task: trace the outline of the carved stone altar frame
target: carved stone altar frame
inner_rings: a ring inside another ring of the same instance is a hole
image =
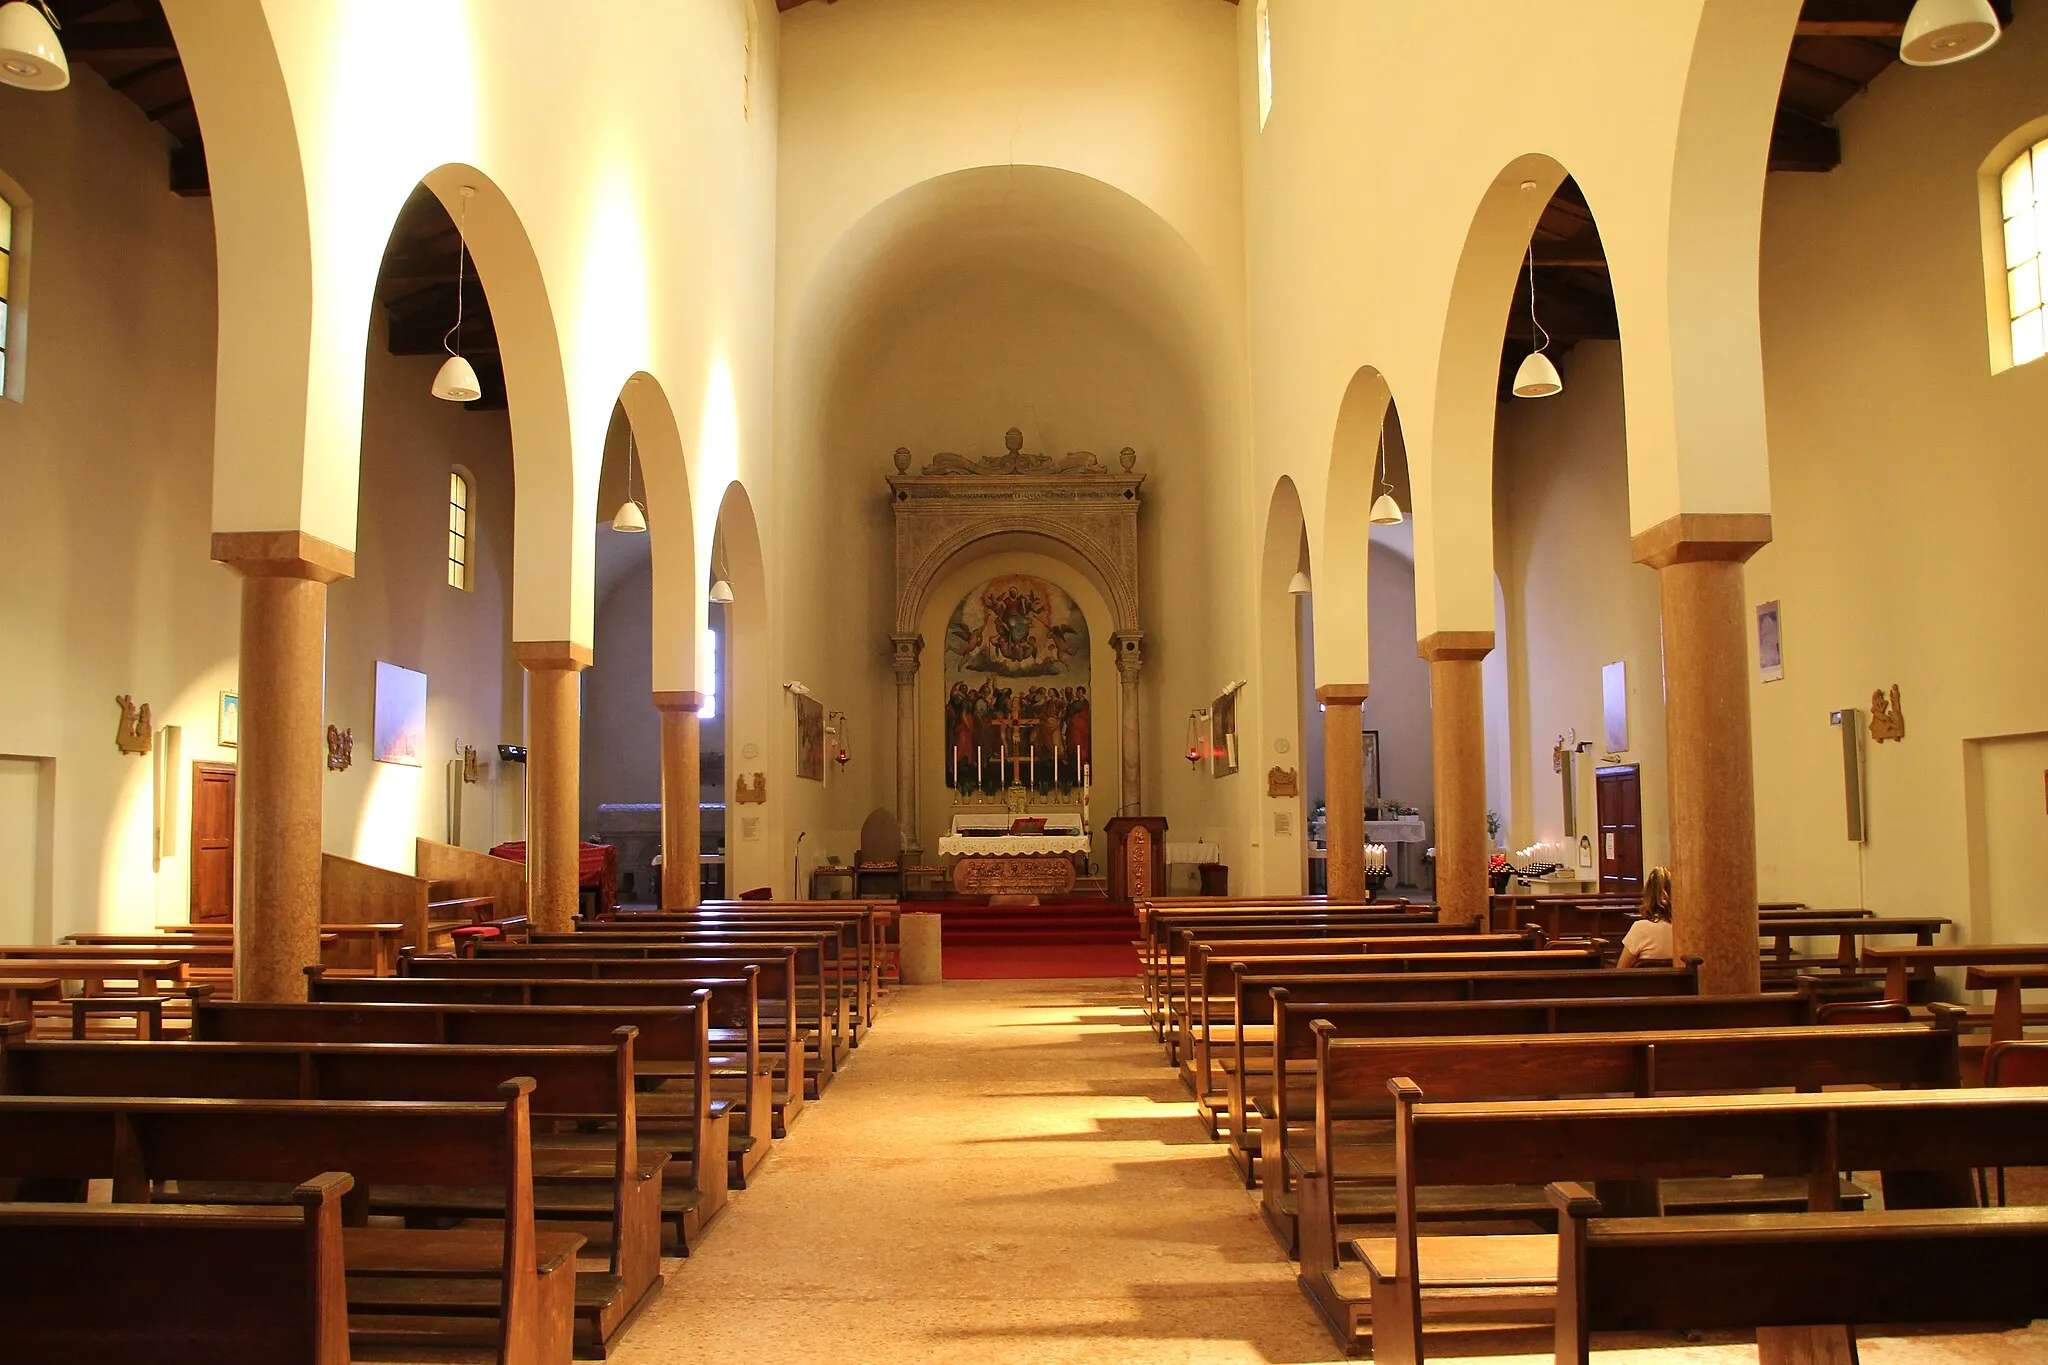
[[[897,687],[896,811],[907,851],[918,853],[917,679],[924,640],[918,627],[930,590],[945,568],[982,540],[1021,533],[1049,539],[1076,554],[1104,591],[1112,616],[1110,644],[1118,672],[1119,800],[1124,813],[1143,810],[1140,756],[1139,690],[1143,639],[1138,590],[1138,515],[1144,476],[1133,474],[1136,452],[1127,446],[1117,457],[1122,472],[1109,471],[1090,451],[1056,457],[1023,451],[1020,430],[1006,432],[1004,454],[973,458],[938,452],[920,474],[910,475],[911,453],[903,447],[894,452],[896,475],[889,478],[895,529],[896,616],[890,644]]]

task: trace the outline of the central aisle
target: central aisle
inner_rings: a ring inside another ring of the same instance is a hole
[[[620,1363],[803,1358],[867,1361],[1317,1361],[1334,1358],[1332,1346],[1216,1145],[1207,1140],[1134,1006],[1136,982],[975,981],[897,990],[844,1074],[804,1116],[690,1261],[670,1263],[668,1288],[627,1336]]]

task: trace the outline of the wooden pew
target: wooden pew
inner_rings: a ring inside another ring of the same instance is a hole
[[[350,1360],[341,1200],[354,1183],[347,1174],[329,1172],[295,1187],[289,1209],[185,1205],[42,1203],[0,1204],[0,1316],[8,1358],[82,1365],[268,1365],[288,1361],[319,1365],[347,1365]]]
[[[775,903],[747,902],[707,902],[688,912],[622,912],[611,920],[587,926],[606,933],[651,928],[715,928],[723,925],[769,927],[785,922],[852,923],[853,931],[846,941],[855,949],[862,971],[864,1010],[856,1029],[856,1038],[873,1024],[874,1007],[881,993],[882,962],[888,928],[898,911],[895,901],[806,901]]]
[[[1473,1112],[1551,1116],[1637,1102],[1633,1097],[1825,1085],[1904,1086],[1917,1095],[1956,1093],[1956,1035],[1952,1015],[1931,1025],[1888,1025],[1512,1038],[1338,1039],[1318,1028],[1315,1146],[1300,1180],[1302,1284],[1340,1341],[1350,1346],[1369,1333],[1376,1360],[1419,1361],[1423,1289],[1468,1281],[1473,1291],[1445,1301],[1445,1313],[1538,1314],[1547,1310],[1553,1287],[1555,1247],[1549,1236],[1423,1237],[1420,1192],[1427,1187],[1541,1186],[1561,1178],[1601,1183],[1617,1214],[1659,1211],[1659,1179],[1805,1176],[1810,1207],[1835,1207],[1839,1170],[1898,1170],[1897,1163],[1839,1159],[1808,1129],[1787,1150],[1747,1149],[1737,1165],[1700,1156],[1693,1133],[1683,1128],[1637,1131],[1638,1149],[1577,1143],[1526,1118],[1509,1141],[1488,1130],[1494,1145],[1480,1147],[1456,1123],[1440,1132],[1421,1127],[1417,1105],[1427,1095],[1430,1122]],[[1353,1243],[1363,1269],[1340,1265],[1334,1191],[1338,1182],[1386,1169],[1340,1141],[1340,1123],[1385,1111],[1392,1093],[1394,1236]],[[1620,1099],[1537,1101],[1531,1096],[1624,1096]],[[1887,1185],[1888,1205],[1913,1196]],[[1751,1096],[1714,1096],[1739,1109]],[[1771,1097],[1838,1100],[1846,1095]]]
[[[116,1202],[148,1202],[154,1181],[293,1182],[307,1171],[349,1166],[358,1186],[343,1198],[343,1248],[353,1344],[470,1340],[480,1328],[504,1365],[561,1365],[571,1359],[579,1234],[534,1229],[529,1104],[532,1081],[518,1078],[503,1085],[496,1103],[338,1102],[0,1096],[0,1177],[72,1184],[111,1178]],[[506,1215],[497,1229],[420,1230],[363,1226],[363,1201],[371,1184],[487,1185],[502,1188]]]
[[[1865,914],[1843,916],[1811,914],[1796,917],[1775,917],[1759,922],[1760,936],[1768,942],[1763,951],[1763,966],[1766,976],[1786,977],[1796,972],[1827,968],[1847,974],[1858,969],[1857,949],[1861,939],[1912,934],[1918,946],[1929,946],[1953,921],[1939,916],[1880,916]],[[1835,938],[1838,951],[1830,958],[1800,958],[1793,950],[1794,938]]]
[[[1932,946],[1865,946],[1862,951],[1863,966],[1882,969],[1886,973],[1885,998],[1896,1001],[1918,1001],[1931,993],[1937,969],[2000,966],[2048,966],[2048,944],[2028,944],[1936,945]]]
[[[675,1175],[687,1170],[687,1180],[665,1179],[660,1190],[662,1214],[686,1255],[727,1202],[728,1107],[712,1098],[707,1072],[713,1053],[708,1037],[709,1010],[701,1003],[655,1007],[525,1007],[417,1004],[351,1005],[199,1001],[194,1004],[194,1037],[196,1041],[270,1043],[414,1043],[492,1048],[530,1046],[610,1046],[615,1028],[628,1023],[637,1029],[633,1063],[642,1083],[657,1082],[688,1096],[688,1113],[669,1149]]]
[[[2024,1009],[2024,991],[2048,988],[2048,964],[2035,965],[2010,965],[1970,966],[1966,972],[1965,987],[1971,990],[1990,990],[1994,992],[1991,1029],[1991,1040],[1994,1044],[2021,1040],[2028,1017]]]
[[[1146,1003],[1157,1033],[1163,1035],[1164,1013],[1174,988],[1172,968],[1182,961],[1187,933],[1197,928],[1270,935],[1283,934],[1288,926],[1340,925],[1361,930],[1371,926],[1411,926],[1413,932],[1426,932],[1439,923],[1434,907],[1418,911],[1375,904],[1350,906],[1340,905],[1307,909],[1267,907],[1197,911],[1159,911],[1142,925],[1139,945]],[[1452,926],[1451,932],[1466,932],[1462,926]]]
[[[316,1003],[536,1006],[664,1006],[690,1003],[700,990],[709,994],[712,1044],[721,1054],[714,1059],[713,1075],[721,1090],[739,1095],[735,1109],[744,1128],[729,1137],[728,1183],[740,1190],[768,1155],[774,1130],[776,1096],[774,1060],[763,1055],[758,1008],[761,968],[748,964],[735,977],[681,979],[652,982],[527,979],[490,980],[418,976],[376,979],[332,979],[319,968],[307,968],[309,1000]],[[642,1113],[643,1126],[674,1127],[673,1115],[662,1111],[664,1096],[652,1091]]]
[[[1313,1136],[1313,1066],[1319,1035],[1311,1025],[1322,1022],[1329,1037],[1348,1038],[1617,1033],[1801,1026],[1812,1023],[1812,998],[1779,993],[1724,997],[1664,996],[1461,1002],[1336,1003],[1314,999],[1316,982],[1294,982],[1265,990],[1273,1026],[1268,1069],[1248,1078],[1257,1088],[1248,1104],[1235,1096],[1230,1121],[1234,1159],[1250,1183],[1260,1186],[1262,1217],[1290,1257],[1299,1255],[1299,1207],[1289,1168],[1290,1144]],[[1339,1226],[1392,1216],[1383,1191],[1342,1183],[1333,1188],[1334,1214]],[[1250,1056],[1252,1049],[1240,1041],[1240,1055]],[[1295,989],[1310,997],[1296,1002]]]
[[[394,976],[405,927],[399,922],[321,924],[322,959],[337,974]],[[191,976],[193,984],[214,984],[222,999],[232,996],[232,924],[168,926],[152,933],[74,933],[66,937],[66,943],[96,947],[118,947],[134,950],[134,955],[149,956],[161,948],[173,955],[179,948],[199,944],[227,944],[229,968],[223,974]]]
[[[533,1118],[566,1122],[603,1121],[610,1129],[593,1144],[534,1138],[535,1217],[558,1221],[611,1224],[610,1273],[577,1275],[576,1312],[580,1342],[603,1356],[662,1284],[660,1261],[665,1151],[644,1152],[639,1144],[633,1026],[614,1029],[612,1046],[456,1047],[405,1044],[44,1042],[10,1039],[0,1051],[0,1093],[16,1095],[356,1101],[463,1101],[491,1095],[510,1074],[534,1080],[529,1102]],[[418,1218],[502,1218],[503,1189],[463,1185],[370,1185],[365,1192],[368,1212]]]
[[[805,1100],[817,1098],[831,1078],[830,1052],[821,1018],[814,957],[805,969],[802,951],[791,948],[729,948],[695,945],[686,954],[647,960],[635,957],[499,956],[452,958],[418,955],[407,958],[401,975],[478,980],[577,979],[653,982],[733,975],[751,965],[760,967],[760,1027],[764,1048],[775,1058],[793,1107],[777,1092],[775,1136],[781,1137]]]
[[[791,930],[768,933],[736,932],[685,936],[680,942],[523,944],[479,943],[475,954],[480,958],[528,961],[659,960],[710,956],[745,957],[753,953],[774,953],[787,946],[797,949],[798,993],[802,1003],[815,991],[818,1000],[819,1066],[808,1073],[807,1082],[815,1099],[850,1056],[853,996],[837,933]]]
[[[1556,1279],[1556,1361],[1561,1365],[1589,1365],[1591,1331],[1756,1329],[1760,1365],[1784,1365],[1827,1358],[1852,1359],[1840,1346],[1853,1338],[1829,1324],[2025,1322],[2048,1315],[2048,1210],[2025,1208],[1910,1209],[1855,1213],[1820,1212],[1651,1218],[1600,1218],[1600,1201],[1578,1184],[1553,1184],[1549,1193],[1560,1213]]]

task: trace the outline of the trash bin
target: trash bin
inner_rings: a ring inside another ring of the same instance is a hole
[[[935,984],[943,981],[941,931],[942,916],[932,913],[907,912],[899,915],[899,980],[908,985]]]
[[[1197,869],[1200,882],[1200,894],[1206,897],[1224,897],[1228,895],[1228,879],[1229,869],[1226,864],[1211,862],[1197,864]]]

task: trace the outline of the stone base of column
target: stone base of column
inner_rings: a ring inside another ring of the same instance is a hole
[[[701,784],[700,712],[705,698],[701,692],[656,692],[653,699],[660,714],[662,771],[662,853],[661,908],[665,911],[689,911],[700,904]]]
[[[1748,625],[1743,563],[1771,537],[1768,515],[1678,516],[1635,538],[1636,559],[1659,571],[1664,644],[1675,953],[1702,958],[1701,989],[1703,994],[1744,994],[1758,990],[1760,976],[1753,770],[1747,647]]]
[[[527,673],[527,776],[528,912],[533,930],[560,934],[572,930],[579,905],[580,853],[578,828],[580,767],[579,673],[593,662],[590,648],[573,642],[517,642],[514,653]]]
[[[1316,689],[1317,700],[1323,706],[1324,768],[1326,814],[1326,891],[1331,904],[1363,903],[1367,894],[1364,872],[1364,838],[1363,748],[1361,708],[1369,692],[1368,684],[1324,684]]]
[[[1436,898],[1444,922],[1482,924],[1486,921],[1489,899],[1484,697],[1481,660],[1493,649],[1492,632],[1437,632],[1418,643],[1418,654],[1430,663],[1432,710],[1432,749],[1435,796]]]
[[[242,575],[238,698],[240,730],[237,758],[239,815],[236,938],[236,992],[239,999],[268,1002],[304,1001],[307,994],[303,968],[320,960],[325,619],[328,584],[353,574],[353,553],[300,532],[216,533],[211,556]]]

